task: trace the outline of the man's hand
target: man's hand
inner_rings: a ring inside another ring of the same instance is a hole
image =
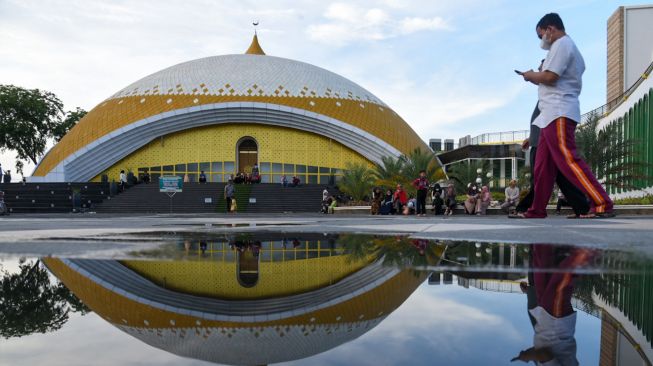
[[[547,70],[540,72],[535,72],[531,70],[522,73],[524,80],[532,83],[537,85],[542,84],[551,86],[555,85],[560,76],[553,72]]]
[[[521,145],[522,150],[527,150],[530,146],[530,142],[529,138],[528,138],[524,140]]]
[[[545,348],[537,349],[533,347],[528,349],[520,352],[519,355],[511,359],[511,362],[518,361],[526,362],[527,363],[531,361],[543,362],[547,362],[553,359],[553,355],[549,349]]]
[[[528,78],[533,76],[531,75],[535,72],[531,69],[526,71],[525,71],[521,73],[521,75],[524,79],[526,81],[532,81]]]

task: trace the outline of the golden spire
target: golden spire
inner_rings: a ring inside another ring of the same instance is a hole
[[[265,55],[265,53],[262,49],[258,41],[257,35],[255,32],[252,42],[249,47],[245,53],[245,54],[264,55]]]

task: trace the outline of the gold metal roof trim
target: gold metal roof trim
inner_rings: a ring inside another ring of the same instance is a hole
[[[255,34],[253,38],[252,42],[249,47],[245,53],[245,54],[262,55],[266,55],[259,44],[257,35]]]

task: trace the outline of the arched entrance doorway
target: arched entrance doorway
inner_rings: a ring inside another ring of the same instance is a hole
[[[237,161],[238,163],[237,172],[243,172],[250,173],[254,165],[258,163],[258,147],[256,142],[253,138],[249,137],[245,137],[240,139],[237,145]]]

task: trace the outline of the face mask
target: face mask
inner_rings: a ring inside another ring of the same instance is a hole
[[[542,37],[541,41],[540,46],[543,50],[548,50],[551,48],[551,44],[550,40],[547,39],[546,34],[543,34]]]

